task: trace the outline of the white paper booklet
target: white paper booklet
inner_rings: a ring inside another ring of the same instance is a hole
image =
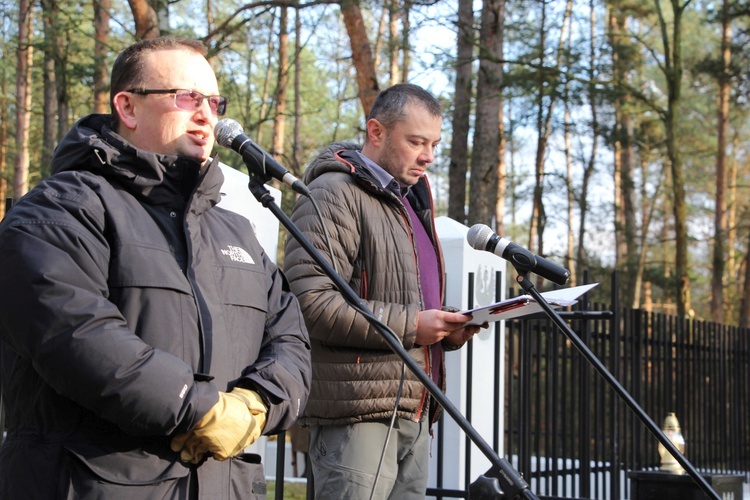
[[[544,310],[531,295],[522,295],[484,306],[478,307],[473,309],[461,311],[462,314],[473,315],[472,319],[468,324],[480,325],[484,323],[515,318],[532,314]],[[566,307],[575,304],[579,297],[599,284],[594,283],[568,288],[555,290],[541,293],[542,297],[555,308]]]

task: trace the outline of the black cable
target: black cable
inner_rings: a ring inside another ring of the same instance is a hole
[[[405,379],[405,374],[406,366],[402,362],[402,370],[393,410],[378,464],[370,496],[370,500],[374,497],[385,455],[396,419],[401,396]],[[338,270],[337,263],[332,248],[327,228],[316,200],[313,196],[307,196],[312,204],[323,229],[323,233],[326,245],[330,256],[329,260],[337,274],[340,274]],[[367,315],[368,310],[354,307],[359,313]],[[395,332],[389,331],[393,336],[397,338]]]
[[[380,473],[392,431],[394,427],[401,395],[405,378],[405,364],[402,362],[402,371],[392,414],[376,472],[370,497],[370,500],[374,499],[374,496],[378,482]],[[326,225],[318,205],[314,197],[308,196],[308,198],[312,204],[323,229],[323,233],[326,245],[329,255],[329,260],[337,274],[340,274],[337,266]],[[358,307],[352,306],[358,313],[368,316],[369,310]],[[394,332],[390,329],[389,333],[398,338]]]
[[[405,378],[405,364],[402,362],[402,372],[393,411],[386,436],[376,472],[370,497],[370,500],[373,499],[378,481],[384,457],[395,422],[398,408]]]
[[[328,232],[318,205],[315,199],[311,196],[307,196],[313,206],[317,216],[320,221],[323,231],[325,241],[329,254],[330,258],[329,259],[336,273],[340,275],[330,241]]]

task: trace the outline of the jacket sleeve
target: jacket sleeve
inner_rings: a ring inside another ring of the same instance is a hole
[[[128,326],[123,315],[108,298],[108,279],[110,250],[104,229],[104,210],[97,196],[91,189],[58,184],[64,180],[46,182],[46,189],[37,188],[13,207],[0,227],[0,337],[18,358],[29,364],[38,375],[35,380],[133,435],[166,435],[191,428],[218,399],[217,389],[211,382],[194,382],[191,368],[177,357],[147,345]],[[41,390],[42,386],[23,388],[29,391]]]
[[[290,238],[287,242],[284,262],[286,275],[290,282],[291,289],[298,297],[312,338],[326,344],[354,348],[389,350],[389,345],[379,332],[360,314],[349,305],[323,270],[294,239]],[[360,238],[360,216],[367,218],[358,199],[362,189],[348,181],[341,182],[341,178],[351,177],[346,174],[332,174],[326,176],[326,181],[318,182],[311,190],[311,197],[315,199],[321,211],[322,223],[309,200],[301,196],[293,210],[292,220],[330,263],[331,257],[321,224],[325,224],[338,274],[358,293],[362,277],[355,274],[361,271],[356,269]],[[414,348],[419,304],[402,304],[364,299],[363,303],[375,316],[393,331],[406,349]],[[330,182],[332,177],[339,177],[335,182]]]
[[[238,385],[258,390],[268,402],[268,413],[263,434],[274,434],[289,428],[299,417],[307,401],[311,380],[311,360],[308,332],[302,317],[297,299],[290,291],[286,279],[279,269],[263,253],[263,259],[269,278],[268,301],[268,311],[261,349],[257,360],[243,372],[243,378]]]

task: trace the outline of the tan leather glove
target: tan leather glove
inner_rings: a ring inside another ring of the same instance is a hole
[[[222,461],[234,456],[256,441],[261,434],[265,424],[267,409],[257,392],[248,389],[236,388],[229,393],[219,392],[219,400],[203,417],[192,431],[175,436],[171,442],[171,450],[180,452],[181,461],[198,464],[208,452],[217,460]]]

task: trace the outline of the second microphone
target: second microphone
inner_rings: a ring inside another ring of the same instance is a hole
[[[494,233],[490,227],[483,224],[476,224],[470,228],[467,234],[467,242],[475,249],[491,252],[511,262],[517,269],[532,272],[559,285],[566,284],[570,276],[569,271],[535,254],[505,238],[501,237]]]

